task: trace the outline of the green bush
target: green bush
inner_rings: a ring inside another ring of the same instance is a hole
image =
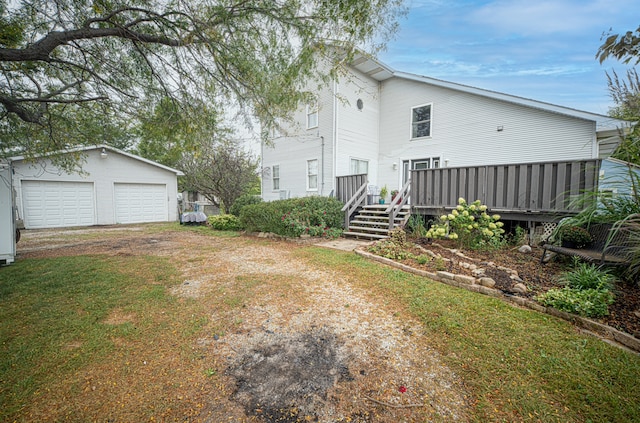
[[[546,306],[551,306],[559,310],[587,317],[601,317],[608,314],[608,306],[614,302],[614,296],[609,290],[587,289],[583,290],[569,287],[568,286],[561,289],[551,289],[545,293],[535,298]]]
[[[230,207],[229,212],[233,215],[239,217],[241,212],[242,208],[248,205],[261,203],[263,201],[261,197],[257,195],[245,194],[235,200],[234,204]]]
[[[372,245],[367,247],[366,250],[376,255],[394,260],[402,260],[412,258],[414,258],[413,254],[407,250],[406,233],[401,229],[394,229],[390,234],[389,238],[379,241]]]
[[[418,215],[411,215],[407,222],[406,228],[411,235],[416,238],[422,238],[426,236],[427,230],[422,216]]]
[[[223,214],[221,215],[216,215],[208,216],[207,221],[212,228],[217,230],[221,230],[234,231],[242,229],[239,218],[231,214]]]
[[[448,215],[441,216],[438,223],[433,224],[427,232],[426,236],[432,238],[447,238],[456,240],[460,246],[473,249],[492,248],[501,247],[503,242],[502,237],[505,231],[503,229],[504,223],[499,221],[500,217],[498,214],[491,216],[486,212],[487,206],[482,204],[478,199],[469,205],[464,198],[459,198],[457,207],[451,211]]]
[[[600,317],[608,314],[608,306],[614,302],[614,296],[611,291],[615,280],[612,275],[592,264],[586,263],[577,263],[574,269],[561,275],[560,281],[567,285],[560,289],[551,289],[535,298],[543,304],[560,310],[588,317]]]
[[[272,232],[280,235],[296,237],[305,234],[312,236],[336,237],[342,233],[343,213],[341,209],[343,205],[340,201],[333,198],[314,196],[254,204],[243,207],[240,212],[240,222],[250,232]]]
[[[566,284],[568,287],[581,290],[591,289],[604,290],[612,290],[615,277],[605,270],[601,269],[594,264],[581,262],[576,264],[575,268],[571,271],[563,273],[560,277],[560,281]]]

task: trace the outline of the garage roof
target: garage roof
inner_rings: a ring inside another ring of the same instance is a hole
[[[185,174],[179,170],[169,167],[148,159],[118,149],[104,144],[99,144],[92,146],[84,146],[66,150],[61,153],[65,153],[84,152],[94,150],[103,150],[107,152],[111,151],[131,158],[163,169],[176,174],[178,176],[182,176]],[[25,156],[16,156],[11,158],[12,161],[20,161],[25,159]]]

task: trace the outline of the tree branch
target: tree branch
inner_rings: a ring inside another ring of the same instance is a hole
[[[52,31],[35,43],[23,49],[16,49],[0,48],[0,61],[14,62],[33,61],[41,61],[48,62],[52,61],[51,53],[58,47],[72,41],[100,38],[115,37],[148,43],[159,44],[172,47],[179,47],[189,44],[181,40],[160,36],[141,33],[124,28],[82,28],[80,29],[65,31]]]

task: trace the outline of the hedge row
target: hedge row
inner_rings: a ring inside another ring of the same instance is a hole
[[[240,222],[242,227],[249,232],[271,232],[279,235],[297,237],[304,234],[315,236],[337,236],[341,232],[343,224],[343,214],[341,210],[343,203],[334,198],[315,196],[313,197],[305,197],[246,205],[240,211]]]

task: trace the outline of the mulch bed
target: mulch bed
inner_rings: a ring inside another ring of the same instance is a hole
[[[527,254],[519,252],[517,248],[507,248],[495,251],[457,250],[468,258],[461,257],[452,251],[457,248],[454,242],[439,240],[435,242],[424,238],[411,240],[424,248],[428,249],[450,261],[444,262],[446,268],[442,268],[443,262],[432,260],[424,264],[419,264],[414,260],[402,260],[403,264],[426,271],[432,272],[443,270],[456,274],[474,276],[473,271],[467,267],[463,267],[461,263],[473,263],[485,270],[485,276],[492,278],[496,281],[495,288],[511,295],[532,298],[552,288],[562,287],[558,279],[561,273],[568,270],[571,264],[570,260],[559,257],[545,264],[540,263],[542,249],[532,245],[532,252]],[[640,338],[640,287],[634,284],[619,282],[615,288],[616,302],[609,307],[609,315],[597,320],[614,328]],[[516,293],[513,288],[519,281],[512,278],[512,274],[498,268],[502,267],[517,271],[518,276],[528,288],[528,293]],[[425,253],[416,247],[413,253],[419,255]]]

